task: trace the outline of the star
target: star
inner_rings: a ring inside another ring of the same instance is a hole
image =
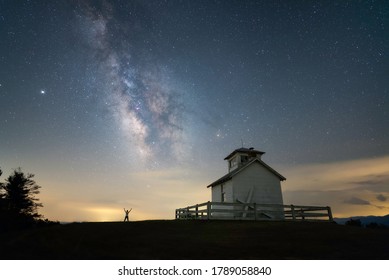
[[[46,93],[46,91],[42,89],[41,91],[40,89],[40,94],[43,95],[47,94]]]

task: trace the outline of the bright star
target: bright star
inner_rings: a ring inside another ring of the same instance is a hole
[[[40,90],[40,94],[43,95],[47,94],[46,93],[46,91],[44,90]]]

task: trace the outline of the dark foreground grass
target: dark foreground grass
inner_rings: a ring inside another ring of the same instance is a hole
[[[4,233],[0,235],[0,259],[157,259],[293,259],[389,259],[389,229],[370,229],[338,225],[333,223],[293,222],[208,221],[151,220],[127,223],[119,222],[93,223],[76,223],[29,230]]]

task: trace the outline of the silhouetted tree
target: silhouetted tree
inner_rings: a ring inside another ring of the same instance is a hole
[[[42,207],[42,203],[38,203],[39,199],[34,196],[38,194],[41,187],[37,185],[33,179],[34,175],[32,174],[24,174],[19,167],[5,180],[5,183],[2,183],[0,187],[1,189],[3,209],[7,212],[8,216],[16,219],[23,218],[35,219],[41,217],[38,213],[38,207]]]
[[[384,229],[388,227],[383,224],[379,224],[376,222],[371,222],[365,226],[367,227],[365,228],[369,228],[378,229],[376,228],[380,229]]]
[[[345,225],[350,226],[362,227],[362,223],[360,219],[351,219],[347,221],[346,221]]]
[[[366,228],[378,228],[379,226],[376,222],[372,222],[368,224],[367,223]]]
[[[0,181],[0,212],[3,212],[4,210],[4,194],[2,192],[2,185],[3,185]],[[2,171],[0,168],[0,176],[2,175]]]

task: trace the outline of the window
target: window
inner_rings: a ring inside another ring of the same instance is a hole
[[[230,168],[235,167],[237,164],[237,159],[236,158],[232,158],[234,159],[230,160]]]
[[[244,163],[248,161],[248,156],[241,156],[241,163]]]
[[[225,194],[223,185],[221,185],[221,202],[225,202]]]

